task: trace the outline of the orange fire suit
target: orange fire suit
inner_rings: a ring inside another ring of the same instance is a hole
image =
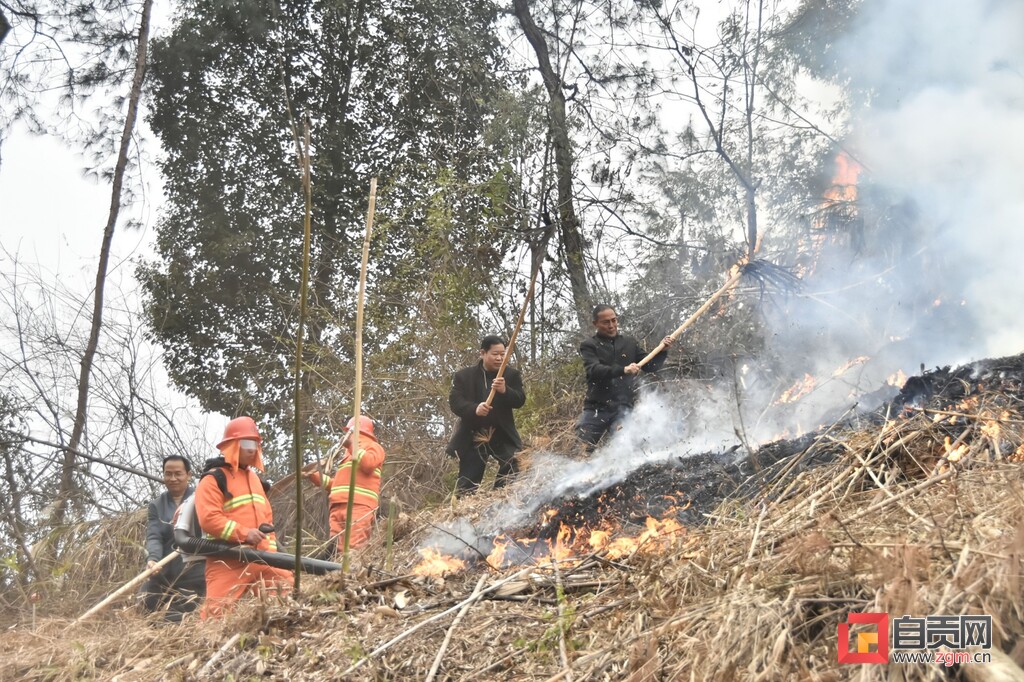
[[[385,459],[385,450],[375,441],[365,437],[360,439],[358,463],[355,469],[355,494],[353,500],[353,519],[349,546],[354,548],[364,546],[369,539],[376,510],[379,505],[379,495],[381,483],[381,468]],[[332,480],[326,479],[317,472],[310,474],[312,484],[322,487],[330,493],[330,533],[338,539],[338,550],[343,551],[347,509],[352,471],[351,444],[346,446],[346,456]]]
[[[213,476],[203,476],[196,488],[196,510],[200,525],[207,537],[242,545],[250,530],[259,528],[261,524],[273,524],[272,510],[259,477],[251,469],[225,466],[221,468],[225,475],[230,498],[223,494]],[[221,557],[209,557],[206,562],[207,597],[201,613],[203,619],[219,616],[245,593],[267,588],[279,593],[287,592],[293,580],[293,572],[256,563],[245,563]],[[277,551],[275,533],[269,533],[255,548],[264,551]]]

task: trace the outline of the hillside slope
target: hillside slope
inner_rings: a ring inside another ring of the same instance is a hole
[[[490,492],[452,509],[421,511],[401,521],[390,579],[381,569],[387,559],[380,542],[357,559],[358,570],[347,577],[303,578],[304,593],[296,599],[242,607],[222,623],[161,626],[124,607],[79,627],[51,618],[9,629],[0,640],[8,654],[0,664],[0,679],[156,679],[231,678],[393,680],[425,679],[437,658],[437,680],[681,680],[885,679],[899,671],[905,679],[986,679],[998,669],[1016,672],[1024,651],[1021,558],[1024,553],[1024,444],[1024,356],[912,377],[898,397],[879,412],[829,426],[800,440],[762,447],[760,462],[738,464],[715,481],[733,481],[723,495],[686,500],[686,488],[661,522],[622,517],[612,536],[593,543],[595,527],[563,511],[581,506],[581,500],[558,500],[562,534],[550,533],[551,548],[487,563],[475,548],[461,557],[466,567],[442,577],[412,576],[418,541],[448,521],[483,514],[499,495]],[[839,665],[837,628],[851,612],[887,612],[890,616],[991,615],[994,663]],[[555,564],[543,555],[573,549]],[[737,472],[754,473],[742,486]]]

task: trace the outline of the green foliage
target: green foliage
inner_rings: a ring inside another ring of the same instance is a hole
[[[546,358],[539,365],[531,366],[524,377],[527,399],[526,404],[516,412],[517,427],[524,437],[549,435],[577,417],[585,391],[585,371],[578,353],[572,352]]]
[[[551,623],[537,639],[530,641],[523,639],[517,641],[515,646],[526,647],[531,651],[541,653],[558,651],[560,643],[564,639],[568,651],[574,651],[577,644],[570,635],[573,626],[576,620],[576,607],[570,603],[563,590],[560,586],[556,588],[556,600],[561,606],[561,615],[556,611],[545,611],[541,616],[541,620]]]
[[[116,155],[116,143],[123,125],[123,90],[132,77],[141,3],[130,0],[7,0],[0,4],[11,28],[0,44],[0,144],[13,124],[21,123],[34,133],[55,135],[68,140],[89,153],[90,172],[100,172]],[[119,97],[109,97],[110,89],[119,89]]]
[[[482,283],[513,244],[505,206],[513,172],[500,155],[516,141],[497,126],[493,101],[507,102],[494,26],[496,8],[487,0],[389,3],[298,0],[277,5],[259,0],[186,3],[170,36],[154,43],[153,127],[168,153],[162,164],[169,206],[158,228],[158,259],[139,269],[154,339],[166,349],[171,379],[209,409],[230,414],[247,412],[281,430],[289,425],[283,407],[290,397],[289,358],[293,357],[302,209],[290,119],[308,117],[313,145],[313,226],[310,323],[306,341],[307,393],[314,425],[328,420],[321,412],[342,409],[351,383],[356,296],[369,175],[380,177],[364,336],[371,374],[391,376],[418,368],[436,378],[452,345],[438,346],[435,334],[464,339],[475,335],[475,310],[486,300]],[[406,387],[384,378],[364,394],[370,410]]]

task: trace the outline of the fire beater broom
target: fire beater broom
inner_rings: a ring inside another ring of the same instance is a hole
[[[753,260],[745,263],[737,263],[735,272],[722,287],[718,289],[715,293],[675,330],[668,336],[674,341],[712,306],[722,296],[737,286],[744,277],[755,281],[760,287],[762,294],[769,285],[785,290],[795,290],[799,285],[800,280],[788,270],[772,263],[762,260]],[[666,345],[662,342],[636,364],[641,367],[646,364],[661,352]]]

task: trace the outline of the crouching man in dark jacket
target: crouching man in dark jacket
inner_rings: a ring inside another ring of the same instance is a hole
[[[673,339],[667,335],[663,340],[666,348],[641,368],[637,363],[648,354],[633,337],[619,334],[616,310],[608,305],[598,305],[593,312],[592,321],[597,333],[581,343],[579,350],[582,357],[587,379],[587,392],[583,412],[576,425],[576,434],[585,445],[587,452],[592,452],[605,434],[617,430],[635,403],[636,391],[636,377],[640,371],[655,372],[664,364]]]
[[[503,487],[519,469],[515,454],[524,447],[515,425],[513,410],[523,406],[526,399],[520,372],[507,365],[502,378],[495,378],[507,350],[504,341],[496,336],[486,336],[481,341],[479,362],[455,373],[449,397],[449,407],[459,418],[458,426],[447,447],[448,454],[459,458],[459,472],[455,493],[462,495],[475,492],[481,483],[488,457],[493,457],[500,463],[494,488]],[[485,404],[492,387],[496,390],[492,405]]]

